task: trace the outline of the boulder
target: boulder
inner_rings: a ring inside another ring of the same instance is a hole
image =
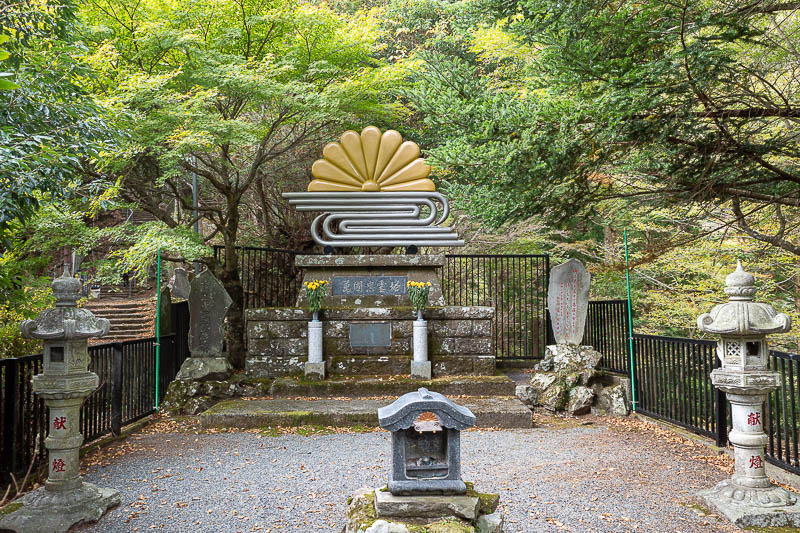
[[[364,533],[409,533],[408,528],[404,525],[386,521],[384,520],[376,520],[371,526],[366,529]]]
[[[593,411],[596,415],[627,416],[629,413],[629,404],[626,395],[624,386],[620,384],[604,388],[597,397]]]
[[[594,399],[594,393],[592,389],[584,386],[577,386],[569,391],[568,410],[571,415],[582,415],[590,412],[592,403]]]
[[[555,382],[543,392],[538,404],[552,412],[560,410],[564,408],[567,395],[567,389],[565,384],[561,382]]]
[[[195,381],[216,381],[227,380],[233,372],[233,368],[226,357],[190,357],[185,360],[176,376],[176,380]]]
[[[504,520],[502,513],[493,513],[480,516],[476,522],[476,527],[477,533],[502,533]]]

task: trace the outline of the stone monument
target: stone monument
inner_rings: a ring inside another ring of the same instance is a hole
[[[420,156],[420,148],[393,130],[382,131],[370,126],[360,132],[346,131],[338,142],[328,143],[310,171],[314,177],[305,191],[282,194],[300,212],[321,212],[311,224],[311,235],[326,255],[296,255],[295,266],[303,271],[304,283],[322,279],[330,284],[323,300],[321,313],[324,361],[311,363],[316,366],[325,363],[324,372],[314,367],[315,375],[407,375],[412,367],[417,377],[428,379],[452,375],[495,375],[495,357],[492,330],[494,308],[479,306],[447,306],[438,279],[446,258],[441,254],[417,254],[418,247],[465,246],[456,232],[444,225],[449,215],[449,204],[429,177],[431,169]],[[309,353],[305,291],[301,289],[294,308],[247,309],[247,377],[268,378],[305,373],[304,355]],[[407,281],[430,283],[428,311],[428,358],[412,363],[415,314],[407,296]],[[334,247],[406,247],[406,255],[333,255]]]
[[[174,273],[168,284],[172,296],[177,299],[189,299],[190,285],[185,269],[179,267],[174,269]]]
[[[591,347],[582,345],[586,320],[591,279],[583,264],[574,258],[551,269],[547,299],[548,311],[556,344],[547,346],[543,360],[537,364],[530,383],[517,388],[517,396],[530,406],[542,406],[551,411],[565,410],[575,415],[587,414],[591,409],[596,397],[603,394],[604,403],[615,407],[612,414],[627,415],[627,409],[622,386],[618,385],[606,389],[595,379],[602,354]],[[623,402],[617,401],[616,396],[623,396]]]
[[[359,489],[351,498],[345,532],[351,533],[368,531],[372,533],[386,532],[407,533],[424,525],[431,531],[457,530],[484,533],[502,533],[503,515],[495,510],[499,502],[498,494],[480,494],[461,479],[460,432],[474,425],[475,417],[469,409],[454,403],[441,394],[422,388],[402,396],[390,405],[380,408],[378,412],[380,426],[392,433],[392,461],[387,487],[376,489]],[[449,522],[449,529],[438,529],[439,522]]]
[[[43,372],[33,377],[33,391],[43,398],[49,411],[48,434],[45,443],[48,450],[48,477],[44,486],[22,497],[20,508],[0,516],[0,528],[23,533],[62,533],[78,522],[97,521],[107,509],[121,503],[118,490],[97,487],[83,481],[80,475],[79,449],[84,439],[79,430],[81,404],[98,386],[99,377],[89,370],[88,339],[105,335],[111,326],[107,319],[97,318],[87,309],[76,307],[76,301],[81,295],[81,283],[65,268],[63,275],[53,281],[52,287],[56,300],[55,308],[45,310],[34,320],[26,320],[20,325],[23,337],[44,340]]]
[[[159,309],[159,335],[164,336],[169,335],[173,333],[172,312],[172,305],[171,292],[169,287],[164,287],[161,292],[158,299]]]
[[[190,319],[188,344],[191,356],[185,360],[175,380],[191,380],[195,381],[216,380],[224,380],[232,374],[232,367],[223,351],[224,337],[224,320],[232,300],[225,289],[209,270],[205,270],[193,279],[190,285],[189,302]]]
[[[725,292],[729,297],[729,302],[715,306],[711,311],[698,317],[697,324],[700,331],[719,335],[717,354],[723,366],[712,371],[711,378],[714,386],[725,392],[730,403],[733,427],[729,434],[729,440],[734,446],[735,471],[732,477],[719,483],[716,487],[697,494],[741,528],[791,526],[800,528],[800,504],[796,495],[772,484],[765,472],[764,448],[769,439],[764,431],[764,403],[769,393],[780,385],[780,374],[767,368],[769,350],[766,336],[771,333],[782,333],[791,330],[790,317],[782,313],[777,313],[770,305],[753,301],[756,290],[753,275],[744,271],[738,262],[735,272],[727,276]]]

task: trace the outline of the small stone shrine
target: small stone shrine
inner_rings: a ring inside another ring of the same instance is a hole
[[[449,214],[449,203],[428,177],[431,170],[421,157],[419,147],[393,130],[383,131],[369,126],[361,132],[345,131],[339,142],[329,143],[323,150],[323,158],[314,163],[308,191],[287,193],[283,195],[298,211],[321,211],[311,225],[312,237],[327,255],[297,255],[294,266],[303,271],[304,281],[324,280],[329,283],[319,316],[322,321],[324,371],[314,373],[320,376],[408,375],[412,364],[414,311],[407,294],[407,281],[430,282],[430,293],[424,318],[428,324],[428,359],[430,375],[425,371],[425,379],[457,375],[495,375],[494,337],[492,333],[493,306],[447,307],[438,279],[446,259],[440,254],[415,255],[419,247],[465,246],[455,231],[443,225]],[[300,290],[294,307],[246,309],[247,345],[246,375],[250,378],[271,378],[304,374],[309,349],[305,290]],[[336,247],[373,247],[406,247],[406,255],[332,255]]]
[[[359,489],[350,500],[345,533],[367,532],[372,533],[388,532],[407,533],[415,526],[425,525],[434,530],[435,524],[448,521],[457,523],[459,531],[470,531],[482,533],[502,533],[503,515],[495,511],[500,500],[497,494],[479,494],[461,479],[460,432],[474,425],[475,417],[469,409],[454,403],[441,394],[421,388],[417,391],[403,395],[390,405],[380,408],[378,412],[380,426],[392,433],[392,462],[386,487],[378,489]]]
[[[628,415],[627,391],[624,384],[611,382],[605,383],[601,378],[598,367],[602,354],[591,347],[582,345],[587,314],[591,277],[581,262],[574,258],[552,269],[548,289],[548,309],[556,344],[547,346],[542,361],[537,364],[529,384],[517,386],[517,396],[529,406],[541,406],[551,411],[567,410],[570,414],[577,415],[587,414],[595,407],[597,414]]]
[[[711,372],[711,379],[714,386],[725,392],[730,403],[733,427],[729,434],[729,440],[734,447],[735,471],[732,477],[719,483],[716,487],[697,494],[741,528],[800,526],[800,504],[796,495],[772,484],[765,472],[764,448],[769,439],[764,431],[764,403],[769,393],[780,385],[780,374],[767,367],[769,351],[766,335],[773,333],[782,333],[791,330],[791,321],[788,315],[776,312],[770,305],[753,301],[756,292],[754,276],[744,271],[739,262],[735,271],[727,276],[725,292],[729,297],[729,302],[715,306],[711,311],[698,317],[697,324],[700,331],[719,335],[717,354],[723,366]]]
[[[460,431],[475,425],[475,416],[468,408],[455,404],[439,393],[421,388],[417,391],[403,395],[390,405],[379,409],[378,414],[380,427],[392,433],[392,467],[389,477],[388,490],[395,495],[410,495],[431,493],[452,494],[463,494],[467,488],[461,479],[460,442]],[[420,415],[430,412],[436,420],[419,420]]]
[[[81,404],[98,386],[99,377],[89,370],[88,338],[105,336],[110,326],[108,319],[96,318],[89,310],[76,307],[76,302],[81,295],[81,282],[71,276],[66,266],[63,275],[53,281],[52,287],[56,300],[55,308],[44,310],[36,319],[22,321],[21,330],[24,337],[44,340],[43,372],[33,377],[33,391],[44,399],[49,412],[47,437],[45,443],[48,450],[48,477],[44,486],[22,497],[20,507],[0,516],[0,528],[22,533],[63,533],[76,523],[97,521],[110,508],[121,503],[118,490],[98,487],[83,481],[80,475],[79,451],[84,438],[79,430]]]

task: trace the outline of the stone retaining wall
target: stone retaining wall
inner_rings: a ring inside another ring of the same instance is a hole
[[[320,314],[323,325],[323,352],[328,374],[350,375],[409,374],[412,355],[412,332],[413,310],[408,307],[387,308],[335,308],[323,310]],[[457,375],[493,375],[495,371],[494,346],[492,332],[493,307],[465,307],[447,306],[426,308],[425,317],[428,321],[429,354],[434,376]],[[307,325],[311,314],[300,308],[264,308],[246,310],[248,353],[246,370],[249,377],[272,377],[303,374],[303,365],[307,357]],[[349,341],[349,323],[383,322],[391,324],[391,344],[387,347],[351,347]]]

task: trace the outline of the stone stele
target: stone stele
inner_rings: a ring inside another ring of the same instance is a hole
[[[210,271],[206,270],[192,280],[189,299],[190,320],[188,344],[191,355],[182,365],[176,379],[181,380],[224,380],[230,375],[232,368],[223,352],[224,330],[224,320],[232,301],[226,290]]]
[[[177,299],[189,299],[190,285],[185,269],[181,268],[176,268],[172,277],[168,283],[172,296]]]
[[[547,302],[555,340],[557,344],[564,344],[579,345],[583,338],[588,306],[589,292],[591,277],[581,262],[575,259],[571,259],[566,262],[551,269]]]

